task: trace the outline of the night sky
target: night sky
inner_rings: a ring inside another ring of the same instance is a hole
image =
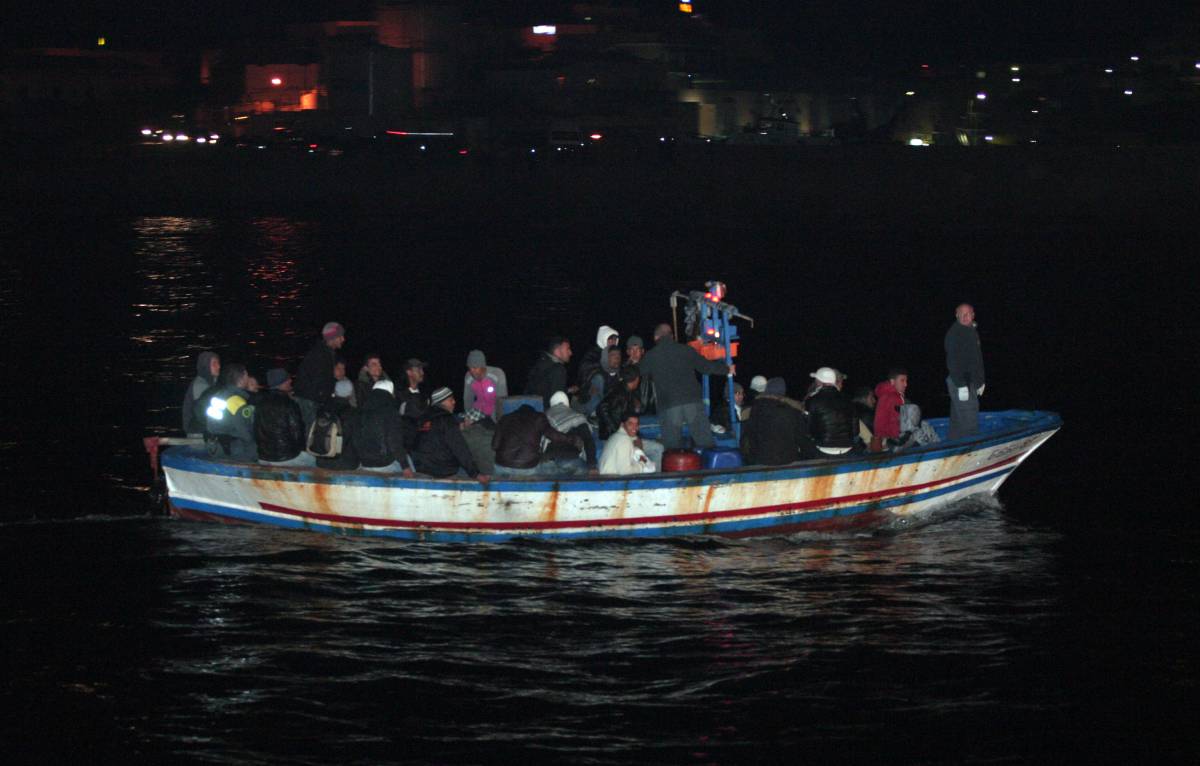
[[[1123,55],[1153,40],[1180,39],[1200,48],[1200,3],[1167,0],[1080,2],[1076,0],[993,2],[970,0],[696,0],[696,9],[718,25],[767,29],[772,41],[803,60],[844,64],[866,69],[922,61],[948,63],[1090,55]],[[131,48],[218,45],[233,38],[276,35],[285,23],[320,19],[366,17],[372,6],[370,0],[317,1],[313,0],[210,0],[199,5],[192,0],[128,0],[106,3],[68,1],[37,5],[35,10],[6,19],[5,46],[86,45],[103,33],[112,45]],[[541,0],[534,2],[490,2],[466,0],[460,4],[469,12],[516,22],[563,19],[569,3]],[[677,15],[674,2],[631,3],[669,15]]]

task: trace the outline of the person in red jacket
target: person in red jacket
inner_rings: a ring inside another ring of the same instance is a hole
[[[877,399],[875,410],[873,434],[870,451],[877,452],[882,451],[886,439],[900,439],[900,421],[899,410],[901,405],[905,403],[905,393],[908,383],[908,375],[905,369],[897,367],[888,370],[888,379],[878,384],[874,392]]]

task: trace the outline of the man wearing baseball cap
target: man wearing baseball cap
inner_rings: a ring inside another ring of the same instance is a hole
[[[322,330],[320,339],[314,343],[303,359],[296,376],[294,386],[296,400],[302,411],[306,431],[316,417],[318,407],[332,398],[336,381],[334,370],[337,360],[337,352],[345,344],[345,329],[340,323],[331,321],[325,324]]]

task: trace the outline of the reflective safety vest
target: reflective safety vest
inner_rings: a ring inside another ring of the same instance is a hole
[[[248,403],[245,392],[240,389],[232,387],[224,387],[210,394],[205,412],[207,432],[223,449],[225,455],[241,459],[253,459],[256,453],[253,427],[255,407]]]

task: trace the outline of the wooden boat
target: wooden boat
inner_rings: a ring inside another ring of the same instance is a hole
[[[1063,424],[1058,414],[1036,411],[981,413],[978,436],[895,452],[809,461],[774,467],[751,466],[732,469],[606,477],[494,479],[486,487],[471,479],[406,478],[363,471],[328,471],[313,468],[289,469],[211,459],[201,447],[171,446],[161,456],[170,511],[180,518],[256,523],[330,533],[438,541],[498,541],[532,537],[568,539],[713,535],[737,537],[876,527],[919,515],[975,495],[994,495],[1008,476]],[[944,438],[945,418],[929,421]]]

